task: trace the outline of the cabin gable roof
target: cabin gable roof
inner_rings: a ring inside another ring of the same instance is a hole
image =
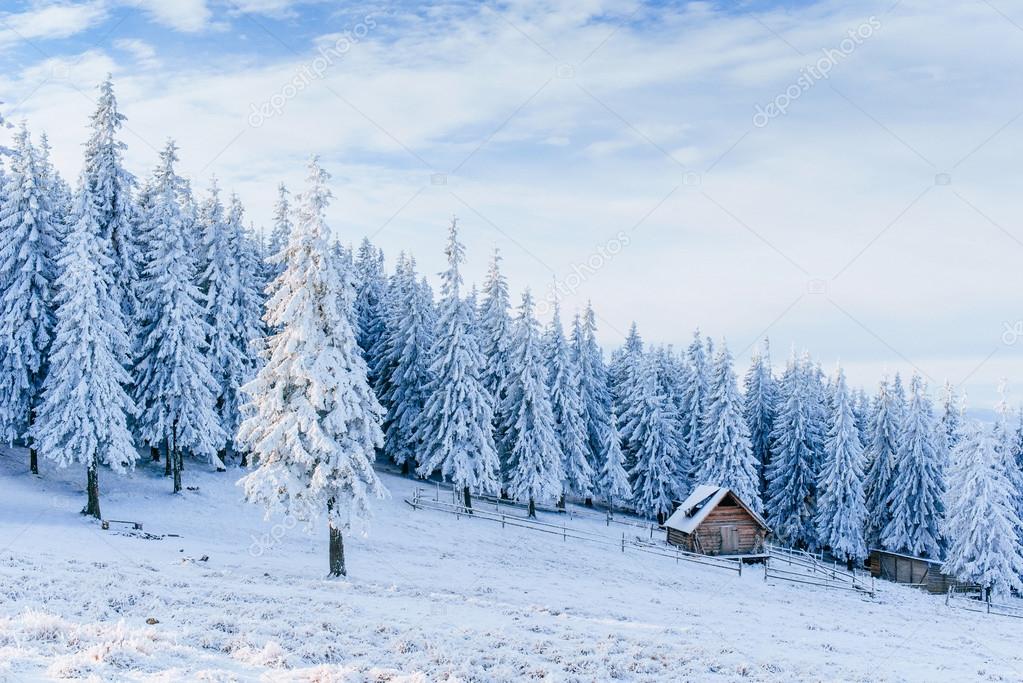
[[[728,488],[712,485],[699,485],[693,491],[668,519],[664,526],[691,535],[707,518],[716,507],[730,495],[733,500],[748,513],[755,522],[769,532],[770,528],[762,517],[748,506],[742,499]]]

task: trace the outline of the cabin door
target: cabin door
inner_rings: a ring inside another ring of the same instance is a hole
[[[721,526],[721,550],[722,554],[734,554],[738,552],[739,548],[739,536],[737,526],[731,525]]]

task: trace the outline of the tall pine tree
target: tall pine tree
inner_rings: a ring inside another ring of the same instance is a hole
[[[30,471],[38,475],[37,450],[33,439],[26,433],[32,426],[46,371],[47,354],[52,338],[54,324],[52,302],[59,234],[52,215],[47,181],[39,164],[26,127],[23,123],[15,137],[13,155],[0,198],[0,342],[0,438],[9,443],[28,437]]]
[[[240,481],[248,500],[266,505],[268,513],[280,511],[311,524],[326,513],[329,535],[329,575],[347,575],[342,534],[362,524],[369,515],[370,498],[387,495],[372,466],[377,448],[382,447],[382,410],[369,385],[351,314],[355,295],[353,278],[330,258],[324,214],[331,195],[326,183],[329,177],[314,158],[310,161],[307,191],[301,196],[296,225],[283,255],[284,271],[272,284],[272,295],[267,307],[266,324],[281,331],[269,339],[266,363],[253,381],[244,387],[249,399],[238,437],[255,455],[259,467]]]

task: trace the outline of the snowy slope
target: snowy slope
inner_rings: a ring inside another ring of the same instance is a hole
[[[886,584],[875,603],[854,594],[793,585],[768,585],[756,569],[737,574],[495,524],[411,508],[402,502],[416,483],[390,474],[382,476],[393,497],[380,503],[368,537],[346,540],[350,580],[326,580],[326,530],[309,534],[280,520],[263,521],[260,509],[241,502],[236,470],[216,475],[198,463],[186,463],[185,484],[199,489],[172,497],[169,482],[154,468],[144,468],[129,478],[103,477],[103,511],[106,518],[143,521],[145,534],[176,536],[150,539],[124,529],[103,530],[77,513],[85,498],[75,474],[43,469],[41,480],[26,474],[22,452],[0,451],[0,681],[92,676],[95,680],[500,681],[520,680],[581,681],[902,681],[1022,680],[1023,667],[1014,620],[947,609],[941,599]],[[574,519],[569,527],[620,536],[597,519]]]

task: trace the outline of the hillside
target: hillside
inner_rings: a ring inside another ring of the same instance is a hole
[[[241,502],[236,469],[220,475],[188,462],[184,495],[171,496],[169,484],[155,468],[143,468],[128,478],[104,476],[104,517],[144,522],[142,533],[116,526],[107,532],[77,513],[85,499],[73,474],[44,467],[41,480],[25,473],[22,452],[0,452],[0,680],[20,681],[67,677],[99,680],[502,681],[529,679],[554,681],[653,680],[732,681],[914,681],[1021,680],[1023,669],[1014,620],[948,609],[942,599],[885,583],[874,602],[857,594],[793,585],[769,585],[755,567],[743,575],[500,525],[426,510],[415,511],[403,502],[417,484],[390,474],[382,475],[392,497],[379,503],[368,537],[346,539],[349,580],[326,580],[326,534],[319,528],[311,535],[281,520],[263,521],[260,509]],[[568,528],[620,536],[597,518],[574,518]]]

